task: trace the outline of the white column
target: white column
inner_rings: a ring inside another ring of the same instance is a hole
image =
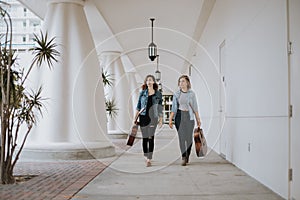
[[[113,86],[105,86],[105,92],[106,98],[115,100],[117,109],[117,115],[112,118],[108,116],[108,134],[128,134],[130,128],[132,124],[132,117],[130,117],[132,114],[132,102],[130,98],[131,90],[129,86],[128,80],[121,60],[121,56],[120,52],[114,51],[107,51],[101,53],[100,57],[100,61],[102,69],[112,76],[113,80]]]
[[[139,94],[140,88],[141,90],[141,85],[138,85],[136,80],[135,73],[136,72],[127,72],[127,78],[129,82],[130,94],[130,100],[132,104],[132,115],[131,115],[133,119],[135,113],[138,100]]]
[[[84,0],[48,0],[48,9],[44,21],[44,31],[47,31],[49,37],[56,36],[56,43],[59,44],[58,50],[61,54],[59,62],[54,65],[53,70],[46,69],[40,70],[40,82],[43,86],[44,90],[44,96],[49,98],[46,104],[47,110],[39,121],[37,126],[29,138],[27,150],[34,149],[47,148],[54,151],[63,148],[68,152],[72,152],[72,155],[61,155],[69,159],[81,159],[80,155],[91,153],[95,157],[102,157],[114,155],[114,149],[110,143],[106,136],[107,130],[107,119],[105,113],[105,107],[103,86],[100,67],[92,38],[83,8],[84,4]]]

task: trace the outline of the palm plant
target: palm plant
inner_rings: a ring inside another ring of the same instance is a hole
[[[117,108],[115,99],[111,99],[111,100],[106,98],[105,101],[106,111],[109,117],[113,118],[114,117],[118,114],[117,113],[118,108]],[[104,87],[111,87],[113,84],[114,79],[112,78],[112,74],[110,74],[106,71],[102,71],[102,78]]]
[[[115,99],[109,100],[106,99],[105,103],[106,107],[106,111],[108,115],[112,118],[116,116],[117,115],[117,111],[118,109],[116,105]]]
[[[110,74],[106,71],[102,71],[102,78],[104,86],[104,87],[107,86],[112,86],[113,84],[114,79],[113,79],[111,74]]]
[[[36,91],[26,88],[25,85],[27,78],[34,66],[40,67],[44,61],[51,70],[53,63],[58,61],[59,52],[55,49],[57,46],[54,41],[55,37],[49,40],[47,34],[40,33],[40,36],[34,34],[34,41],[36,42],[36,46],[29,50],[33,52],[34,57],[30,66],[26,72],[21,66],[17,65],[15,57],[12,48],[12,37],[11,20],[9,14],[0,6],[1,21],[2,19],[7,26],[6,34],[0,36],[0,80],[1,126],[1,139],[0,170],[0,178],[2,184],[10,184],[15,182],[15,179],[13,175],[13,170],[24,147],[27,138],[32,128],[37,122],[38,115],[42,115],[43,103],[46,99],[41,96],[42,92],[42,87],[39,87]],[[20,128],[25,124],[25,132],[22,138],[20,138]],[[17,143],[20,139],[20,145],[17,149]]]

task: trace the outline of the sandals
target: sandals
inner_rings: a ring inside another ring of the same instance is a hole
[[[146,167],[150,167],[151,165],[151,163],[149,159],[147,159],[146,163]]]

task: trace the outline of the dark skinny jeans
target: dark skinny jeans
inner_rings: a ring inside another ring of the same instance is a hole
[[[142,143],[144,155],[146,157],[149,159],[152,159],[153,155],[154,147],[154,138],[156,127],[158,125],[154,124],[150,124],[150,125],[143,127],[141,127],[142,137],[143,135]]]
[[[190,120],[189,112],[188,111],[184,111],[178,110],[177,111],[175,118],[175,125],[178,133],[179,139],[179,143],[182,156],[182,158],[186,158],[190,155],[193,142],[193,136],[194,120]]]

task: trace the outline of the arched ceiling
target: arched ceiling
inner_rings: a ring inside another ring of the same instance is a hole
[[[151,25],[150,18],[155,18],[154,25],[154,42],[158,47],[158,52],[162,75],[166,75],[174,76],[181,73],[186,73],[189,62],[195,50],[196,45],[195,41],[199,41],[201,35],[214,4],[216,0],[154,0],[150,1],[146,0],[86,0],[85,5],[85,9],[87,18],[98,52],[113,50],[118,50],[127,56],[131,63],[142,76],[148,73],[153,73],[156,68],[156,62],[151,62],[147,55],[147,47],[151,40]],[[45,15],[45,11],[47,7],[47,0],[18,0],[23,4],[43,19]]]

